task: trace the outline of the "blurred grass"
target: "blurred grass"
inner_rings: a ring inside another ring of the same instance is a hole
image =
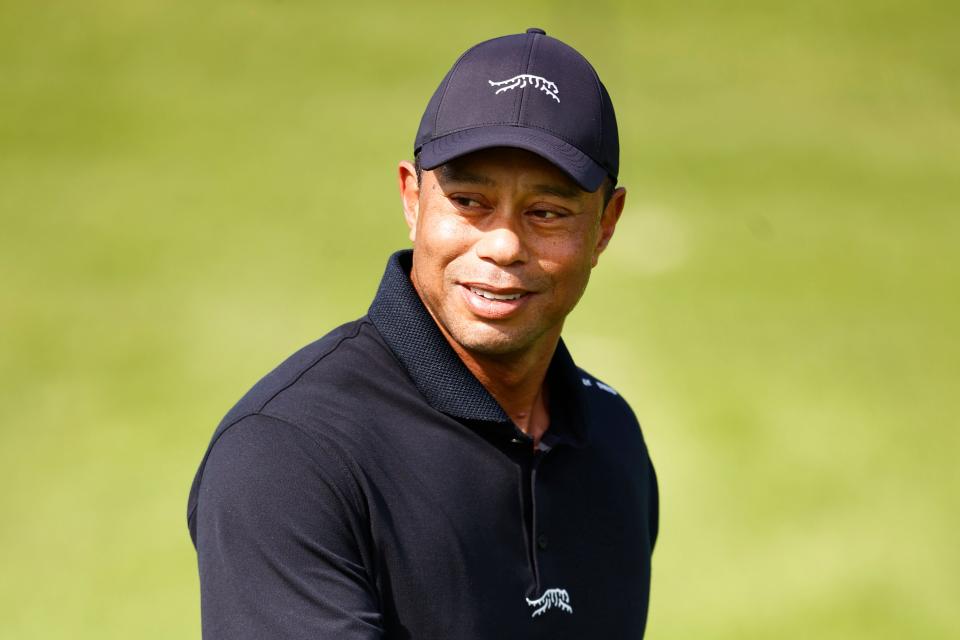
[[[409,5],[361,2],[335,7],[303,2],[58,2],[0,3],[0,462],[5,481],[0,489],[0,638],[200,637],[196,569],[184,521],[185,497],[192,475],[216,421],[247,387],[286,354],[367,308],[388,252],[407,243],[393,183],[394,162],[408,156],[419,116],[430,93],[455,56],[475,41],[536,25],[580,48],[598,67],[618,106],[628,207],[617,236],[565,333],[577,360],[624,392],[642,420],[662,482],[662,533],[656,556],[649,638],[960,638],[960,529],[957,414],[960,379],[958,220],[960,193],[960,56],[958,8],[949,2],[704,2],[492,3],[463,10],[438,2]]]

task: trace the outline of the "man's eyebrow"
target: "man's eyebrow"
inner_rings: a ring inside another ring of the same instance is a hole
[[[496,182],[487,176],[476,174],[450,163],[439,166],[436,171],[444,181],[472,184],[481,184],[487,186],[495,186]]]

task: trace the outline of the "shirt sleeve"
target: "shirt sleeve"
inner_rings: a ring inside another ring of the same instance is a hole
[[[337,455],[294,425],[264,415],[251,415],[226,429],[211,447],[200,477],[196,517],[196,536],[201,594],[203,640],[291,640],[329,638],[352,640],[383,638],[382,621],[375,589],[365,561],[365,527],[359,491]]]

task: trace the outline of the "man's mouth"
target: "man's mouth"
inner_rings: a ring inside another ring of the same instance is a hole
[[[503,293],[498,293],[475,286],[470,286],[469,288],[471,292],[488,300],[505,301],[517,300],[525,294],[525,292]]]

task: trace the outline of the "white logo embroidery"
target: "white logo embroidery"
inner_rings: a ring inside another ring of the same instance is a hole
[[[601,382],[597,381],[597,387],[613,395],[618,395],[617,391],[611,387]]]
[[[619,395],[617,391],[608,385],[600,381],[596,381],[596,387],[613,395]],[[581,380],[583,385],[589,387],[593,384],[590,378],[582,378]]]
[[[547,590],[539,599],[533,600],[526,598],[527,604],[532,607],[536,607],[531,617],[536,617],[542,614],[548,610],[555,607],[572,615],[573,609],[569,602],[569,593],[564,589],[553,588]]]
[[[500,87],[495,91],[495,95],[510,90],[517,88],[523,88],[529,85],[536,87],[551,97],[559,103],[558,88],[555,83],[542,77],[529,74],[521,74],[507,80],[501,81],[487,80],[492,87]]]

